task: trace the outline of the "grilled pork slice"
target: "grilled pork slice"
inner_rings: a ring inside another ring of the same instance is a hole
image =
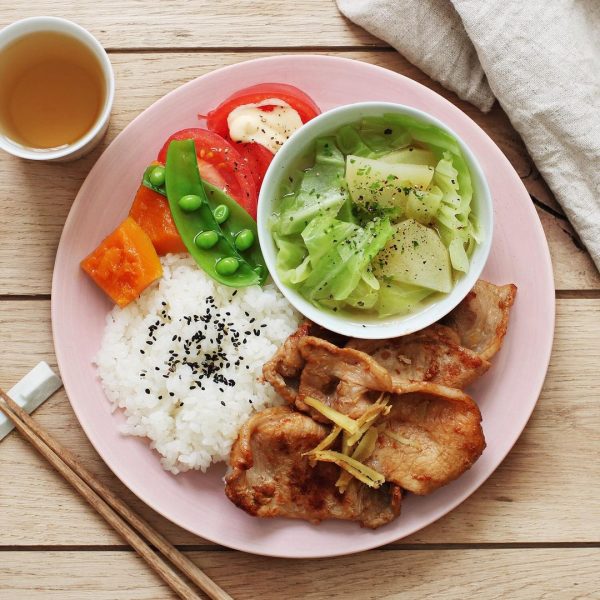
[[[307,520],[316,523],[326,519],[335,519],[355,521],[366,527],[377,528],[391,521],[400,514],[401,491],[397,486],[385,484],[377,491],[354,480],[345,493],[340,495],[335,485],[341,471],[334,464],[318,462],[313,468],[304,453],[313,449],[328,434],[328,428],[314,421],[309,417],[283,406],[264,410],[252,416],[240,431],[230,455],[231,472],[227,475],[225,491],[229,499],[240,508],[252,515],[262,517],[287,517]]]
[[[517,288],[514,284],[498,286],[479,279],[474,287],[465,298],[445,319],[445,323],[456,331],[460,337],[461,345],[473,351],[488,362],[501,348],[507,329],[510,310],[516,296]]]
[[[295,332],[291,334],[268,362],[263,365],[263,376],[265,381],[269,382],[276,392],[290,404],[295,402],[298,390],[299,378],[305,363],[304,359],[298,349],[298,345],[301,339],[309,335],[312,323],[309,321],[303,321]]]
[[[485,449],[485,440],[481,425],[481,415],[477,406],[469,396],[459,390],[429,383],[427,392],[406,393],[414,383],[396,390],[392,395],[390,412],[378,421],[379,433],[374,451],[364,463],[384,475],[386,480],[418,495],[426,495],[455,479],[471,467]]]
[[[298,391],[300,375],[305,365],[305,360],[299,350],[299,346],[302,339],[309,336],[324,340],[334,345],[344,346],[348,338],[329,331],[306,319],[299,326],[296,331],[289,336],[284,343],[274,355],[263,367],[263,378],[290,404],[294,404]]]
[[[323,420],[323,415],[309,408],[305,402],[305,398],[313,398],[353,418],[359,417],[377,398],[381,392],[392,391],[392,379],[388,371],[365,353],[349,348],[340,348],[325,340],[308,335],[299,342],[298,349],[305,363],[300,379],[300,383],[295,404],[299,410],[310,413],[316,420]]]
[[[462,389],[486,372],[491,364],[476,353],[460,345],[460,338],[456,331],[443,325],[435,324],[415,333],[397,338],[378,340],[367,340],[351,339],[346,347],[367,353],[391,374],[396,384],[402,381],[425,381]]]

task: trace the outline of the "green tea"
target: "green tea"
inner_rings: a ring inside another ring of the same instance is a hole
[[[100,62],[90,49],[74,37],[54,32],[37,32],[22,37],[0,51],[0,133],[22,146],[38,149],[60,148],[72,144],[82,137],[91,129],[98,118],[104,104],[106,91]]]

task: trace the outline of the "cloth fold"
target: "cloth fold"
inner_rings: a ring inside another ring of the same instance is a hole
[[[485,2],[472,0],[337,0],[341,12],[374,35],[386,41],[427,74],[484,111],[488,111],[496,98],[523,139],[538,169],[548,184],[600,270],[600,4],[594,0],[500,0]]]

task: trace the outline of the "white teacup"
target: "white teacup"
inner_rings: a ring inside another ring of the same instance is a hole
[[[15,22],[0,31],[0,54],[8,47],[20,39],[33,33],[44,32],[63,34],[74,38],[89,49],[98,60],[104,82],[104,94],[103,103],[96,119],[87,132],[74,142],[57,148],[33,148],[21,144],[0,132],[0,148],[13,155],[27,159],[41,161],[67,161],[74,160],[83,156],[92,150],[99,142],[107,130],[114,97],[114,75],[111,63],[104,49],[95,37],[81,26],[62,18],[42,16],[28,18]]]

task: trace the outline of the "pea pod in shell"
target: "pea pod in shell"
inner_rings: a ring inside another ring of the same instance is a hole
[[[194,144],[192,140],[172,141],[167,152],[165,171],[166,193],[174,222],[185,245],[197,264],[216,281],[231,287],[241,287],[263,284],[268,273],[258,242],[256,223],[248,213],[223,191],[202,181],[198,169]],[[243,238],[253,238],[253,243],[243,250],[236,245],[236,238],[243,231]]]

